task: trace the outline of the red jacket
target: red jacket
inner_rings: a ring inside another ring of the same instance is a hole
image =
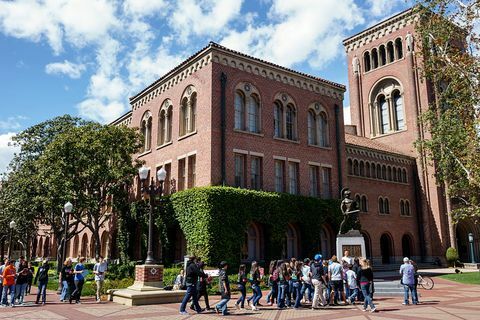
[[[16,270],[14,266],[10,264],[11,265],[6,266],[3,272],[3,286],[10,286],[15,284],[15,282]]]

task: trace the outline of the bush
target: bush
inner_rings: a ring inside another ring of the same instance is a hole
[[[456,261],[460,258],[459,257],[458,253],[456,249],[452,247],[449,247],[446,252],[446,258],[449,264],[455,266]]]
[[[137,262],[131,261],[120,264],[109,264],[108,266],[108,270],[106,274],[106,279],[117,280],[127,278],[133,278],[135,274],[135,269],[136,263]]]

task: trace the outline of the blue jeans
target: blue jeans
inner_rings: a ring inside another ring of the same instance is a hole
[[[284,308],[285,306],[285,302],[286,292],[288,285],[288,283],[280,283],[279,282],[278,287],[277,304],[278,308]]]
[[[67,298],[67,294],[69,290],[68,291],[69,287],[67,281],[62,281],[62,289],[60,299],[62,301],[66,299]]]
[[[38,303],[40,299],[40,295],[42,298],[42,303],[46,303],[46,292],[47,282],[40,282],[39,280],[38,286],[38,290],[37,294],[36,303]]]
[[[226,315],[227,313],[227,304],[230,299],[231,298],[224,298],[216,304],[215,308],[222,312],[223,315]]]
[[[304,282],[301,289],[301,296],[304,296],[305,292],[307,292],[308,290],[307,296],[309,301],[312,301],[313,295],[312,285]]]
[[[361,285],[361,289],[364,296],[364,301],[363,308],[367,310],[367,306],[370,306],[371,310],[375,309],[375,305],[374,305],[371,297],[370,288],[370,284],[364,284],[366,285]]]
[[[24,301],[24,299],[26,291],[27,283],[23,283],[25,284],[17,284],[16,287],[16,296],[19,300],[19,304],[22,304]]]
[[[254,284],[253,286],[252,284],[252,289],[254,293],[253,300],[253,306],[257,306],[257,305],[260,300],[262,296],[262,292],[261,291],[260,286]]]
[[[180,308],[180,312],[185,312],[186,306],[190,298],[191,298],[196,311],[201,313],[201,309],[198,303],[197,288],[195,284],[191,284],[186,286],[186,292],[181,304]]]
[[[300,304],[302,296],[301,293],[301,283],[297,281],[295,282],[293,282],[292,287],[293,291],[292,293],[295,298],[295,301],[294,308],[299,308],[301,304],[301,302]]]
[[[11,297],[10,300],[11,300],[10,304],[13,305],[14,305],[15,301],[15,285],[5,286],[4,284],[2,292],[2,305],[7,305],[8,301],[8,293],[9,293]]]
[[[347,299],[351,301],[349,302],[354,302],[359,292],[358,288],[353,289],[347,288],[350,290],[348,290],[350,294],[348,296],[347,294]]]
[[[267,303],[271,303],[273,304],[278,295],[278,284],[277,282],[273,282],[271,288],[270,292],[268,294],[266,299],[267,301]]]
[[[409,302],[409,290],[411,293],[412,299],[412,303],[415,304],[419,303],[418,302],[418,298],[415,284],[410,284],[408,285],[404,284],[404,301],[407,305]]]
[[[239,304],[241,308],[244,308],[244,304],[246,296],[246,289],[245,284],[238,284],[238,290],[240,291],[241,295],[238,299],[236,303],[238,306]]]

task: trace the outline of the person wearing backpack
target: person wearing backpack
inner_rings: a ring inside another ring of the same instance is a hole
[[[314,258],[314,262],[311,264],[310,269],[312,281],[312,284],[314,288],[314,293],[312,305],[312,309],[318,309],[319,300],[321,299],[321,305],[325,307],[327,303],[325,299],[323,291],[323,287],[326,282],[324,270],[322,262],[322,254],[316,254]]]
[[[312,301],[313,294],[311,277],[310,266],[310,259],[305,257],[302,269],[302,281],[301,296],[304,297],[304,301],[307,302],[307,301],[311,303]]]
[[[269,306],[273,305],[277,297],[278,293],[278,272],[276,266],[277,261],[275,260],[270,261],[269,272],[268,285],[271,289],[268,294],[266,299]]]
[[[246,285],[248,280],[246,274],[246,268],[245,264],[241,264],[239,267],[237,282],[237,286],[239,291],[240,291],[241,295],[235,304],[235,306],[237,310],[242,309],[244,309],[244,304],[246,296]]]
[[[254,293],[253,293],[252,297],[248,299],[250,305],[250,301],[252,301],[251,304],[251,308],[254,312],[259,310],[257,307],[258,303],[262,297],[262,293],[260,287],[260,280],[261,280],[259,268],[258,264],[256,261],[252,261],[250,273],[251,278],[250,279],[252,289]]]
[[[180,309],[180,314],[185,315],[189,315],[186,311],[186,306],[189,300],[192,298],[195,309],[197,313],[201,313],[203,311],[198,303],[197,288],[197,282],[200,275],[200,271],[197,264],[197,258],[194,256],[190,256],[186,267],[185,278],[186,292],[181,304]]]
[[[300,261],[295,261],[294,267],[292,271],[291,279],[292,285],[292,293],[295,298],[294,308],[296,309],[300,308],[302,295],[301,296],[302,278],[302,271],[303,263]]]
[[[48,281],[48,277],[49,265],[47,261],[48,260],[44,260],[42,265],[39,267],[35,277],[34,284],[38,284],[38,290],[35,304],[39,304],[40,298],[41,296],[42,300],[42,305],[46,305],[46,293]]]
[[[288,282],[290,279],[290,275],[288,269],[288,264],[285,262],[279,261],[278,276],[278,289],[277,306],[280,310],[286,307],[286,303],[285,302],[286,298],[286,294],[288,286]]]

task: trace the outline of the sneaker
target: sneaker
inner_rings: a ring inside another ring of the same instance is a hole
[[[235,304],[235,308],[238,310],[240,310],[240,306],[236,303]]]
[[[406,302],[403,302],[402,305],[408,305],[410,303]]]
[[[376,307],[375,307],[369,311],[372,313],[375,313],[376,311]]]
[[[274,304],[272,302],[268,302],[267,304],[268,306],[272,306]]]
[[[179,311],[179,314],[184,315],[188,315],[189,313],[185,311],[181,311],[180,313]]]
[[[362,308],[362,311],[366,312],[368,310],[366,308]]]

